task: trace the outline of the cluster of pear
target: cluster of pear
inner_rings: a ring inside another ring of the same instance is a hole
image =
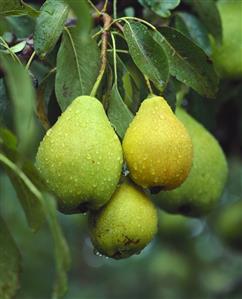
[[[65,213],[75,213],[88,211],[90,237],[95,248],[102,254],[117,259],[124,258],[141,251],[153,238],[157,231],[157,213],[153,200],[162,208],[170,212],[194,216],[200,216],[205,214],[213,208],[220,196],[227,176],[227,164],[223,153],[219,145],[212,135],[180,108],[174,114],[163,97],[153,96],[143,101],[136,115],[130,124],[124,137],[122,145],[108,119],[101,103],[95,98],[88,96],[82,96],[75,99],[62,114],[52,128],[49,129],[39,147],[36,159],[36,165],[41,176],[45,181],[50,190],[57,195],[59,209]],[[127,163],[130,179],[121,176],[123,163]],[[150,196],[149,189],[162,191],[155,195]]]

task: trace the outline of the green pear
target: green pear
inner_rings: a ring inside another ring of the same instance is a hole
[[[45,181],[50,189],[57,195],[60,210],[66,213],[71,213],[81,211],[87,209],[98,209],[110,199],[117,186],[120,177],[123,159],[122,154],[122,148],[120,142],[111,125],[106,115],[102,104],[95,98],[88,96],[80,96],[74,100],[62,114],[52,128],[49,129],[39,147],[36,159],[36,165],[42,177]]]
[[[178,108],[176,112],[177,117],[181,120],[187,129],[192,139],[194,152],[193,165],[190,173],[188,177],[182,185],[174,190],[160,193],[152,196],[156,204],[168,212],[182,214],[189,216],[195,217],[204,215],[211,211],[217,203],[222,193],[227,177],[228,172],[226,159],[222,150],[216,139],[199,123],[182,109]]]
[[[232,204],[226,205],[223,206],[215,221],[214,227],[217,234],[225,244],[231,248],[236,250],[242,252],[242,235],[241,231],[242,223],[242,201],[239,201]]]
[[[124,136],[123,145],[124,156],[132,179],[135,183],[145,188],[155,187],[159,186],[166,190],[173,189],[179,186],[188,176],[192,163],[192,141],[185,127],[175,115],[163,97],[153,96],[143,101],[136,115],[130,124]]]
[[[218,45],[213,39],[212,41],[212,58],[214,62],[216,68],[222,77],[227,78],[242,78],[242,0],[221,0],[217,2],[217,6],[221,17],[223,33],[223,38],[222,45]]]
[[[151,241],[157,231],[157,212],[154,205],[145,194],[143,191],[133,184],[128,182],[125,182],[118,188],[108,203],[98,211],[91,211],[89,215],[89,227],[91,239],[94,246],[100,253],[115,259],[127,258],[133,254],[138,253]]]

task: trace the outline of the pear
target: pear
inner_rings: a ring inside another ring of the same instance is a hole
[[[115,259],[127,258],[133,254],[138,253],[151,241],[157,231],[157,212],[154,205],[141,189],[129,182],[124,182],[116,191],[108,203],[98,211],[91,211],[89,215],[89,227],[91,239],[94,246],[100,253]]]
[[[187,179],[181,186],[174,190],[160,193],[152,196],[156,204],[168,212],[182,214],[189,216],[198,217],[207,214],[214,208],[222,194],[227,177],[228,172],[226,159],[222,150],[216,139],[200,124],[193,118],[185,112],[182,108],[177,108],[176,113],[177,117],[181,120],[189,132],[192,139],[194,152],[193,165],[190,173]]]
[[[242,78],[242,0],[221,0],[217,2],[217,6],[220,13],[222,25],[223,32],[223,36],[222,45],[217,44],[213,39],[212,41],[212,58],[214,62],[216,68],[220,74],[224,78]]]
[[[232,249],[242,252],[242,236],[241,232],[242,220],[242,201],[238,201],[231,204],[225,205],[224,205],[219,213],[216,218],[214,226],[215,230],[217,234],[225,244],[226,245]]]
[[[66,213],[71,213],[89,209],[98,209],[110,199],[117,186],[120,177],[123,159],[122,152],[122,148],[119,140],[109,122],[102,105],[97,99],[89,96],[81,96],[76,98],[62,114],[52,128],[48,130],[38,149],[36,160],[36,165],[42,177],[45,181],[50,189],[57,195],[60,210]]]
[[[124,156],[133,181],[144,188],[159,186],[166,190],[173,189],[179,186],[188,176],[192,162],[192,141],[185,127],[176,117],[163,97],[154,96],[143,101],[136,115],[126,131],[123,142],[123,146]]]

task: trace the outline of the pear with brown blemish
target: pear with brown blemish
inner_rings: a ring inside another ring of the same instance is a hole
[[[137,113],[126,132],[123,142],[123,146],[124,156],[133,181],[144,188],[160,186],[165,190],[173,189],[181,185],[188,176],[192,163],[192,141],[186,129],[179,119],[174,114],[163,97],[154,96],[143,101]]]
[[[36,165],[42,177],[45,181],[50,189],[57,195],[60,209],[66,213],[70,213],[77,212],[88,209],[98,209],[110,199],[117,186],[120,177],[123,159],[121,144],[110,123],[106,115],[102,104],[95,98],[88,96],[80,96],[74,100],[66,110],[62,114],[54,125],[46,134],[39,147],[36,160]]]
[[[125,182],[118,188],[108,203],[99,210],[90,212],[89,217],[89,227],[91,239],[94,246],[100,253],[112,258],[117,259],[126,258],[141,251],[153,238],[157,230],[157,224],[158,222],[156,209],[154,205],[141,189],[130,182]]]

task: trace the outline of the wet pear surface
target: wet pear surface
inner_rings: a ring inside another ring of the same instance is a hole
[[[180,185],[187,177],[191,167],[192,161],[192,144],[191,139],[187,131],[181,122],[176,117],[163,97],[153,97],[143,101],[138,112],[128,128],[123,141],[123,146],[124,156],[131,174],[132,179],[139,185],[145,188],[147,187],[160,186],[164,189],[172,189]]]
[[[121,145],[118,138],[109,122],[102,105],[97,99],[87,96],[82,96],[75,99],[61,116],[55,124],[46,134],[39,147],[36,160],[36,165],[41,175],[45,180],[50,189],[58,196],[60,207],[67,211],[74,209],[82,203],[87,203],[88,207],[95,209],[100,207],[108,201],[115,190],[120,176],[123,159]]]
[[[220,74],[224,78],[242,78],[242,0],[220,0],[216,3],[220,14],[222,23],[223,35],[222,45],[218,45],[215,41],[212,40],[212,46],[213,50],[212,57],[216,68]]]
[[[109,202],[102,208],[98,211],[91,212],[89,216],[89,228],[92,242],[96,249],[101,253],[105,255],[116,259],[125,258],[133,254],[138,253],[151,241],[157,231],[157,212],[155,206],[143,192],[136,186],[127,182],[121,185],[114,194]]]
[[[203,215],[209,212],[216,204],[221,196],[227,177],[227,163],[223,151],[215,138],[200,124],[183,110],[180,107],[176,112],[177,117],[181,120],[186,127],[192,137],[194,152],[193,165],[190,173],[187,179],[181,186],[174,190],[160,193],[152,196],[155,201],[161,208],[173,213],[179,213],[194,217]]]

